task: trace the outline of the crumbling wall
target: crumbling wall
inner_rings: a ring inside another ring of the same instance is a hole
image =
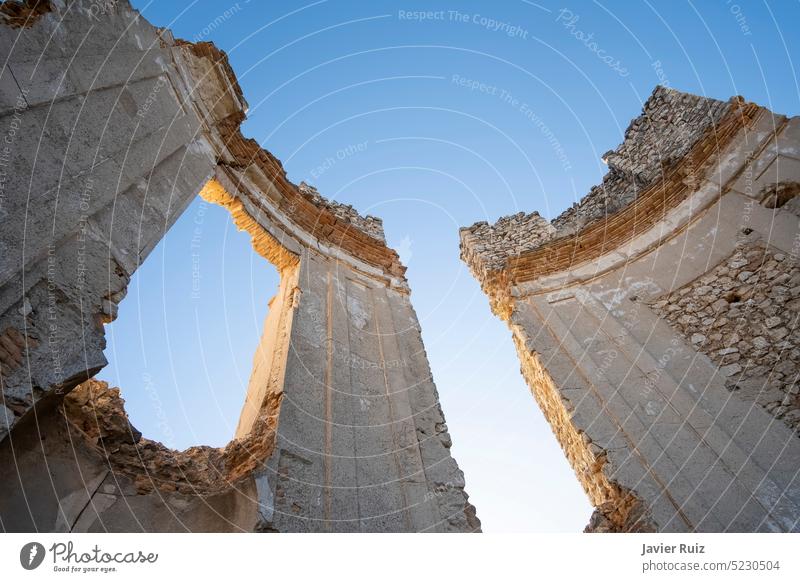
[[[173,45],[123,3],[104,16],[106,26],[98,26],[88,3],[58,4],[24,27],[12,28],[0,25],[0,44],[9,64],[1,71],[0,120],[5,137],[3,156],[2,237],[0,241],[0,329],[23,337],[22,363],[3,372],[2,393],[14,413],[7,421],[9,428],[32,413],[32,406],[51,407],[74,386],[92,376],[105,365],[103,324],[114,319],[132,273],[213,173],[216,161],[204,132],[213,132],[221,118],[209,118],[201,122],[188,100],[192,90],[175,71],[174,57],[184,49]]]
[[[8,26],[15,28],[30,26],[34,24],[38,18],[52,10],[52,6],[50,0],[11,0],[0,4],[0,22]]]
[[[641,114],[630,123],[618,148],[605,153],[602,160],[610,167],[601,184],[592,187],[587,195],[549,222],[536,212],[527,215],[523,213],[501,218],[492,226],[483,221],[461,229],[462,259],[474,270],[491,271],[501,269],[508,259],[540,247],[551,241],[573,235],[589,224],[610,219],[621,210],[632,204],[642,192],[666,179],[668,172],[687,157],[696,144],[704,138],[723,140],[725,136],[719,129],[719,124],[736,100],[725,102],[684,93],[658,85],[645,103]]]
[[[800,311],[800,266],[794,257],[760,243],[744,244],[731,256],[701,277],[652,303],[653,309],[683,335],[695,349],[711,358],[726,378],[726,387],[746,402],[755,402],[797,432],[800,421],[800,329],[797,322]]]
[[[800,463],[800,440],[786,425],[794,426],[795,378],[799,370],[793,354],[797,306],[793,300],[798,229],[792,201],[800,172],[800,118],[787,119],[736,97],[725,103],[657,88],[626,134],[625,144],[605,156],[611,168],[602,186],[550,224],[533,214],[500,219],[497,230],[483,223],[461,230],[461,255],[489,297],[492,310],[510,325],[522,366],[522,373],[596,510],[585,531],[797,531],[800,526],[800,486],[795,469]],[[754,402],[758,398],[787,423],[778,422]]]
[[[156,491],[167,493],[176,492],[187,495],[206,495],[223,492],[267,460],[273,449],[280,398],[270,400],[271,414],[245,438],[234,440],[223,448],[197,446],[181,451],[171,450],[159,442],[145,438],[129,422],[119,388],[110,388],[106,382],[90,380],[75,388],[65,397],[60,411],[75,436],[74,442],[79,446],[88,446],[104,459],[116,477],[130,480],[137,495],[143,495]]]
[[[569,398],[555,386],[552,378],[543,366],[540,358],[522,326],[514,328],[513,337],[521,363],[521,372],[529,386],[534,397],[544,414],[590,500],[597,508],[586,531],[631,532],[642,532],[655,531],[655,526],[645,504],[631,491],[610,478],[606,470],[607,451],[593,442],[589,434],[572,422],[570,413],[575,409]]]
[[[378,240],[385,242],[385,236],[382,219],[369,215],[362,217],[352,206],[343,204],[327,199],[320,195],[316,188],[302,181],[298,187],[301,193],[307,196],[317,205],[324,208],[333,214],[336,218],[352,225],[366,234]]]
[[[587,195],[553,220],[552,223],[560,237],[577,231],[590,222],[611,216],[634,201],[640,192],[664,177],[668,169],[684,159],[698,141],[715,129],[725,114],[729,112],[732,103],[684,93],[658,85],[644,105],[642,113],[630,123],[625,133],[623,142],[616,150],[612,150],[603,155],[603,160],[610,168],[600,185],[592,187]]]
[[[0,23],[0,47],[10,58],[0,77],[0,122],[8,145],[0,158],[3,228],[0,237],[0,352],[2,391],[0,465],[17,476],[0,484],[0,522],[10,531],[477,531],[481,526],[464,490],[464,477],[449,451],[451,441],[438,401],[400,258],[385,243],[381,222],[291,183],[277,158],[240,132],[247,105],[227,57],[211,43],[188,43],[150,25],[123,0],[98,9],[91,0],[49,3],[18,26],[21,11]],[[104,324],[114,320],[132,274],[197,194],[228,209],[238,227],[249,232],[255,251],[278,268],[282,281],[276,316],[267,321],[236,436],[224,449],[201,447],[175,452],[143,437],[128,424],[118,391],[89,379],[105,365]]]
[[[461,230],[462,259],[473,269],[479,269],[484,276],[503,268],[509,256],[517,256],[527,251],[533,250],[554,237],[556,229],[536,211],[530,214],[520,213],[501,218],[491,225],[483,221]]]

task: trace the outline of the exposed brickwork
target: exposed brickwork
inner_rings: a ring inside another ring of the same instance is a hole
[[[653,303],[653,309],[684,335],[694,348],[710,357],[727,377],[727,387],[746,401],[756,403],[797,431],[800,424],[800,330],[797,323],[800,312],[800,266],[793,258],[759,243],[750,243],[742,246],[735,254],[702,277]]]
[[[671,209],[690,196],[699,182],[717,160],[716,155],[745,126],[754,122],[764,109],[734,97],[727,103],[700,98],[657,87],[646,108],[649,112],[639,117],[626,134],[626,142],[613,154],[606,154],[614,165],[606,178],[616,185],[593,190],[584,200],[551,223],[537,216],[519,223],[518,228],[510,228],[509,217],[500,220],[502,236],[495,236],[493,228],[481,223],[461,229],[461,256],[489,296],[494,312],[505,318],[511,314],[508,303],[510,286],[596,259],[608,249],[618,247],[654,226]],[[678,145],[678,139],[690,129],[693,118],[703,130],[689,132],[686,144]],[[664,145],[673,144],[673,149],[659,154],[660,132],[664,132]],[[639,146],[644,151],[634,165],[631,153]],[[701,123],[703,110],[709,115],[709,121]],[[676,116],[674,124],[669,121],[670,112]],[[621,176],[626,176],[630,183],[628,188]],[[637,180],[641,183],[634,187],[630,185]]]
[[[385,243],[385,235],[383,229],[383,224],[381,219],[370,215],[362,216],[350,205],[341,204],[323,197],[316,188],[302,181],[298,187],[301,193],[309,197],[315,205],[325,209],[333,214],[336,218],[349,224],[376,239]]]
[[[494,227],[483,222],[461,230],[461,255],[489,298],[493,312],[508,323],[518,351],[523,376],[595,509],[586,532],[662,531],[667,532],[788,532],[800,528],[800,498],[796,486],[800,444],[797,438],[797,377],[800,334],[795,333],[800,274],[794,263],[798,238],[796,210],[800,119],[778,115],[736,96],[726,103],[657,89],[617,150],[606,154],[609,175],[583,200],[551,223],[534,214],[504,218]],[[769,241],[770,247],[747,247],[758,241]],[[708,270],[732,254],[716,271]],[[659,321],[659,312],[675,326]]]
[[[462,245],[462,258],[470,265],[480,265],[480,268],[490,271],[502,268],[509,256],[518,255],[525,251],[534,249],[554,236],[555,228],[535,210],[532,214],[519,213],[501,218],[491,226],[485,220],[461,229]]]
[[[226,116],[218,125],[219,134],[214,136],[223,152],[219,158],[220,172],[228,176],[231,184],[258,205],[260,196],[266,196],[294,223],[320,240],[337,247],[367,263],[379,267],[392,276],[403,276],[405,271],[396,252],[386,246],[381,220],[370,216],[362,217],[351,207],[328,200],[307,184],[296,185],[289,180],[280,161],[256,141],[243,135],[240,127],[245,117],[243,109],[247,106],[226,54],[211,43],[205,42],[192,44],[185,41],[175,41],[184,51],[187,65],[200,81],[201,87],[193,92],[198,95],[193,104],[198,110],[200,117],[206,119]],[[267,180],[271,187],[262,192],[250,192],[252,179],[259,175]],[[212,63],[216,82],[213,90],[208,90],[208,62]],[[220,104],[228,104],[226,110]]]
[[[50,0],[8,0],[0,4],[0,22],[4,23],[13,28],[27,27],[32,25],[42,16],[52,11],[52,6]]]
[[[679,92],[665,87],[657,87],[645,104],[641,115],[632,121],[625,133],[623,143],[615,150],[607,152],[603,157],[609,168],[601,184],[593,187],[587,196],[553,220],[553,225],[561,236],[577,231],[590,222],[614,214],[634,201],[641,192],[655,181],[664,178],[667,170],[684,157],[709,129],[716,125],[729,110],[730,103]]]
[[[233,441],[223,448],[195,446],[180,452],[170,449],[159,442],[142,437],[142,433],[130,424],[119,388],[110,388],[106,382],[90,380],[75,388],[64,398],[62,411],[76,435],[105,458],[116,474],[130,478],[138,494],[146,494],[154,490],[187,494],[207,494],[224,490],[229,485],[259,466],[268,458],[273,449],[280,397],[276,396],[267,406],[273,414],[265,414],[263,420],[247,438]]]
[[[52,3],[52,11],[22,28],[8,27],[8,1],[0,8],[0,41],[10,49],[0,99],[0,116],[12,115],[21,128],[8,155],[4,228],[0,234],[0,468],[12,467],[19,478],[0,481],[0,523],[10,531],[479,531],[480,524],[464,490],[464,476],[449,451],[450,443],[398,254],[386,245],[380,220],[359,215],[353,208],[324,199],[312,187],[291,183],[279,159],[240,131],[248,105],[225,53],[211,44],[176,40],[168,29],[156,29],[126,1],[69,0]],[[282,283],[264,326],[236,435],[226,448],[195,447],[177,452],[142,437],[128,422],[118,390],[88,380],[106,365],[104,324],[113,320],[133,274],[197,194],[228,209],[237,227],[249,232],[254,249],[279,269]],[[353,368],[352,361],[373,362],[375,367]]]
[[[490,268],[501,266],[506,258],[531,250],[551,240],[571,235],[593,221],[615,214],[633,202],[641,192],[658,179],[664,178],[666,170],[679,162],[706,133],[717,124],[730,109],[730,103],[679,92],[658,86],[646,102],[639,117],[633,120],[626,131],[623,143],[615,150],[607,152],[603,158],[610,168],[600,185],[594,186],[586,196],[549,223],[535,212],[528,215],[521,213],[499,219],[493,226],[482,221],[461,230],[473,236],[467,241],[462,241],[462,247],[473,246],[465,252],[483,253],[482,261]]]

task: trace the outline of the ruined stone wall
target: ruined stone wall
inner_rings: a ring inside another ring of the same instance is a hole
[[[13,477],[0,483],[0,524],[9,531],[474,531],[481,527],[464,491],[464,477],[449,453],[450,442],[398,254],[386,246],[380,222],[290,183],[278,159],[239,132],[247,105],[226,56],[210,43],[190,44],[153,27],[123,0],[98,11],[89,0],[52,1],[43,9],[0,14],[0,48],[9,58],[0,78],[0,124],[9,145],[2,153],[0,261],[0,353],[2,388],[0,464]],[[172,451],[142,436],[128,424],[119,391],[89,379],[105,365],[104,324],[115,319],[131,275],[197,194],[228,209],[238,227],[248,232],[256,252],[279,268],[281,287],[258,350],[237,434],[227,447]]]
[[[316,188],[301,181],[298,187],[301,193],[305,194],[317,205],[324,208],[330,212],[338,219],[348,223],[375,239],[385,242],[385,235],[381,219],[370,215],[362,217],[352,206],[339,203],[327,199],[320,195]]]
[[[800,312],[800,264],[786,253],[767,248],[760,242],[741,245],[733,255],[702,277],[654,302],[652,308],[682,334],[695,349],[709,357],[726,377],[726,387],[746,402],[755,402],[797,432],[800,421],[800,330],[797,319]]]
[[[519,353],[522,372],[592,503],[597,507],[586,531],[798,531],[800,527],[800,446],[792,410],[798,368],[793,355],[798,305],[793,301],[800,229],[792,201],[800,172],[800,118],[787,119],[735,97],[725,105],[671,92],[672,102],[689,105],[677,118],[647,114],[660,122],[643,126],[649,137],[631,129],[616,154],[631,160],[644,147],[643,164],[666,159],[658,174],[646,174],[635,197],[626,189],[617,191],[617,199],[601,205],[615,209],[571,230],[544,239],[535,249],[516,252],[513,242],[542,236],[542,221],[518,221],[518,232],[505,231],[503,247],[492,247],[491,232],[481,224],[461,231],[462,255],[490,299],[493,311],[508,322]],[[609,153],[610,174],[637,171]],[[594,190],[573,214],[593,206]],[[657,89],[644,111],[666,94]],[[693,127],[683,144],[681,125]],[[555,221],[549,228],[566,228]],[[508,248],[504,261],[497,256]]]
[[[462,248],[462,259],[474,269],[487,273],[502,269],[508,257],[518,255],[536,248],[553,237],[556,229],[536,212],[527,215],[521,212],[510,216],[502,217],[494,224],[490,226],[485,220],[461,230]]]
[[[587,195],[549,223],[536,212],[527,215],[523,213],[501,218],[492,226],[483,221],[462,229],[462,257],[473,270],[496,270],[501,268],[506,259],[535,249],[554,239],[569,237],[590,223],[609,218],[636,200],[640,193],[664,178],[666,173],[688,154],[696,143],[708,134],[717,135],[717,127],[724,115],[730,111],[731,103],[687,94],[659,86],[644,104],[642,112],[626,129],[624,142],[602,156],[609,169],[601,184],[592,187]]]
[[[632,121],[626,130],[623,143],[616,149],[605,153],[602,159],[610,168],[600,185],[592,187],[589,194],[553,220],[552,224],[561,236],[577,231],[590,222],[610,216],[634,201],[641,191],[663,178],[666,170],[684,158],[696,143],[708,133],[713,133],[716,126],[730,108],[730,103],[688,94],[664,87],[658,86],[644,105],[642,113]]]

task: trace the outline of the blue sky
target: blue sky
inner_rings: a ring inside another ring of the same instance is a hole
[[[520,211],[538,210],[551,219],[599,182],[605,170],[599,156],[620,144],[625,128],[657,83],[723,100],[738,94],[776,111],[796,116],[800,107],[797,75],[799,4],[795,2],[603,2],[363,2],[332,0],[297,2],[238,1],[154,2],[132,2],[156,26],[169,26],[178,38],[213,41],[228,53],[251,108],[243,130],[282,160],[291,180],[310,182],[327,196],[383,218],[388,240],[407,264],[413,300],[454,444],[452,451],[466,475],[468,492],[487,531],[580,531],[592,510],[523,380],[507,327],[490,314],[487,300],[458,257],[458,227]],[[133,423],[146,435],[179,449],[194,444],[224,445],[233,434],[269,300],[277,286],[277,272],[250,250],[248,236],[235,230],[225,210],[195,200],[135,276],[116,322],[108,327],[108,366],[99,376],[122,388]]]

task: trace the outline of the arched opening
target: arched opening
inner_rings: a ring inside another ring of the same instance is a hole
[[[110,468],[140,494],[155,491],[194,494],[217,494],[237,479],[252,471],[269,456],[274,442],[296,280],[297,258],[271,239],[215,180],[211,180],[167,233],[133,278],[120,308],[123,316],[107,325],[109,367],[65,396],[62,410],[73,431],[106,459]]]
[[[190,205],[132,277],[126,297],[120,304],[118,318],[106,327],[108,365],[96,377],[120,388],[131,423],[149,437],[175,449],[184,449],[194,445],[224,446],[234,435],[268,308],[268,300],[279,286],[279,275],[275,267],[254,252],[248,234],[237,230],[226,209],[197,197]]]

